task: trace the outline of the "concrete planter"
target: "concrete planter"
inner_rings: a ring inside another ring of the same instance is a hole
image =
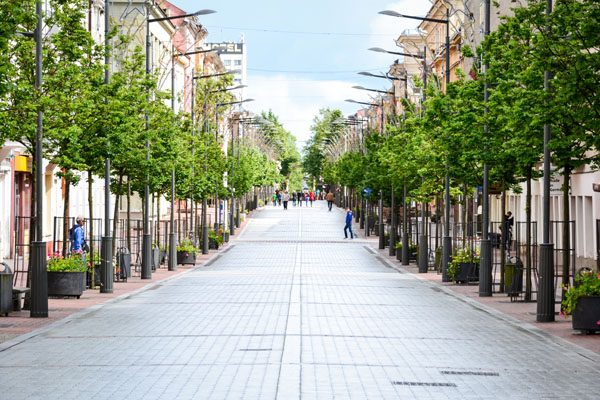
[[[196,256],[195,252],[191,252],[179,251],[177,253],[177,264],[184,265],[186,264],[191,265],[195,265],[196,261]]]
[[[598,321],[600,321],[600,296],[580,296],[577,301],[577,305],[572,313],[572,325],[574,330],[579,330],[585,333],[594,333],[600,330],[600,325],[598,325]]]
[[[86,284],[86,272],[64,272],[48,271],[48,296],[73,296],[80,298]]]
[[[458,270],[454,278],[455,282],[461,283],[465,283],[479,281],[479,263],[460,263]]]

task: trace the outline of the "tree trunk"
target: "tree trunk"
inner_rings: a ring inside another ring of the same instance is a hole
[[[528,168],[526,175],[526,205],[525,209],[526,213],[526,275],[525,298],[526,303],[531,301],[532,283],[532,279],[531,272],[532,274],[531,264],[532,266],[531,239],[532,230],[531,221],[531,203],[532,197],[531,192],[532,168]]]
[[[71,249],[67,247],[70,243],[69,236],[69,208],[70,186],[70,179],[68,174],[65,174],[64,180],[65,184],[65,192],[63,212],[63,243],[61,256],[65,257],[68,252]]]
[[[561,297],[564,300],[566,292],[565,288],[569,285],[570,249],[570,226],[569,222],[570,218],[569,191],[570,184],[571,166],[565,166],[563,176],[564,183],[562,188],[563,192],[563,219],[562,240],[563,244],[562,263],[562,277],[563,289]]]
[[[161,198],[160,194],[157,194],[157,211],[156,215],[157,215],[155,231],[156,231],[156,243],[158,243],[160,249],[160,233],[161,235],[160,224],[161,226],[160,219],[161,215],[160,214],[160,208]]]
[[[508,227],[505,223],[506,207],[506,185],[504,179],[502,182],[501,207],[501,242],[500,273],[500,281],[499,292],[504,294],[504,287],[505,283],[504,278],[504,274],[506,258],[506,238],[508,238]]]

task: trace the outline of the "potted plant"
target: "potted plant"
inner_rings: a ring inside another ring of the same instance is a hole
[[[452,281],[464,283],[472,281],[479,281],[479,250],[474,251],[470,248],[463,248],[458,250],[456,254],[452,258],[452,260],[448,266],[447,273],[450,280]]]
[[[186,264],[195,265],[196,261],[196,253],[198,249],[192,245],[191,240],[186,239],[181,242],[176,248],[177,258],[177,263],[182,265]]]
[[[417,261],[418,255],[418,246],[416,245],[411,244],[410,246],[409,244],[409,261]]]
[[[229,242],[230,234],[229,230],[223,231],[223,229],[220,229],[220,232],[223,238],[223,240],[226,244],[227,243]]]
[[[396,251],[396,258],[398,261],[402,261],[402,244],[401,242],[397,242],[395,245]]]
[[[600,330],[600,273],[587,270],[581,270],[575,278],[575,284],[570,287],[562,286],[565,293],[562,303],[562,310],[560,314],[564,317],[571,315],[573,329],[582,331],[586,333],[593,333]]]
[[[388,233],[384,233],[384,245],[387,247],[389,247],[390,243],[390,234]]]
[[[57,252],[48,261],[47,267],[48,275],[48,295],[53,296],[75,296],[79,299],[86,285],[87,260],[81,251],[77,251],[68,257],[64,257]]]
[[[209,249],[218,249],[221,244],[222,244],[224,240],[223,237],[213,230],[212,230],[210,231],[209,232]]]

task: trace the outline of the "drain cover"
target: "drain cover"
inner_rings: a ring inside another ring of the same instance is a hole
[[[393,386],[394,385],[407,386],[418,386],[439,387],[456,387],[456,384],[452,383],[440,382],[418,382],[396,381],[392,381]]]
[[[454,371],[447,370],[443,371],[439,371],[443,374],[448,375],[463,375],[482,376],[500,376],[499,373],[495,372],[491,372],[471,371]]]

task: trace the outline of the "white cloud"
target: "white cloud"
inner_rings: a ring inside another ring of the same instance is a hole
[[[361,106],[343,101],[349,98],[368,102],[368,95],[364,92],[360,93],[351,87],[364,81],[358,76],[351,81],[339,80],[319,80],[303,74],[281,73],[269,76],[248,74],[248,82],[247,97],[255,99],[254,103],[249,103],[247,108],[255,112],[272,109],[279,118],[284,127],[296,137],[300,149],[311,136],[310,127],[314,118],[321,108],[339,108],[346,116],[355,113]],[[429,0],[401,0],[389,4],[383,9],[374,11],[373,16],[368,26],[372,35],[368,41],[368,47],[381,47],[392,51],[396,50],[395,39],[406,29],[415,29],[419,21],[402,18],[398,18],[377,14],[378,11],[389,9],[409,15],[424,16],[431,6]],[[398,56],[371,52],[364,49],[348,48],[346,60],[351,60],[340,66],[339,70],[347,70],[365,65],[381,65],[381,72],[385,72]],[[367,78],[365,86],[381,88],[387,84],[383,81],[377,82],[375,78]],[[315,66],[319,65],[319,60],[315,59]]]
[[[301,76],[285,74],[280,74],[268,77],[262,76],[252,76],[248,78],[249,84],[247,96],[256,100],[249,104],[247,108],[256,112],[271,109],[279,118],[285,129],[289,131],[296,137],[299,147],[303,146],[304,142],[311,137],[310,127],[314,118],[318,113],[320,109],[325,107],[338,108],[343,104],[345,99],[353,97],[356,91],[350,87],[353,83],[339,80],[316,80]]]

